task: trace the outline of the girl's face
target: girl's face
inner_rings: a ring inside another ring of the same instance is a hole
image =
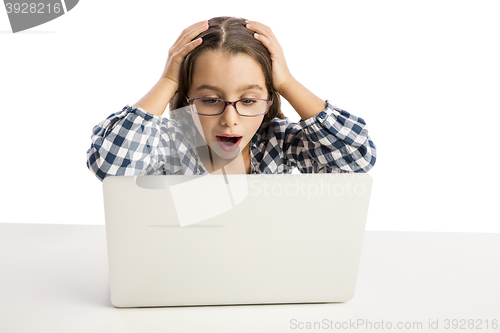
[[[258,62],[247,54],[227,55],[217,51],[206,51],[201,54],[195,62],[193,69],[192,84],[187,93],[188,98],[209,97],[222,99],[228,101],[235,101],[245,98],[252,98],[267,99],[268,95],[266,87],[264,74]],[[248,156],[250,147],[249,143],[261,124],[264,116],[246,117],[238,115],[233,106],[228,105],[221,115],[213,116],[199,115],[193,112],[191,114],[198,130],[212,151],[221,157],[228,159],[236,157],[241,152],[243,157]],[[217,136],[224,134],[234,134],[242,137],[238,146],[232,153],[223,150],[218,142]]]

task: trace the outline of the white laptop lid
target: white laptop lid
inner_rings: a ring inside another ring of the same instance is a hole
[[[287,303],[328,302],[343,302],[353,298],[373,178],[369,174],[343,173],[339,174],[217,175],[118,176],[105,178],[103,182],[111,299],[113,306],[122,307]]]

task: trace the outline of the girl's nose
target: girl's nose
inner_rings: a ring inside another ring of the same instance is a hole
[[[221,114],[222,120],[221,118],[222,122],[228,125],[233,125],[237,123],[238,123],[239,117],[240,117],[236,111],[236,110],[233,105],[227,105],[222,115]]]

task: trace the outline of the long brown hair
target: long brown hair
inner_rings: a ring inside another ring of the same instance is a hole
[[[202,37],[203,42],[188,54],[181,65],[178,90],[173,97],[169,104],[170,110],[170,117],[176,117],[172,111],[188,105],[185,96],[192,82],[194,64],[197,58],[205,51],[209,50],[222,52],[229,55],[246,54],[256,60],[260,65],[264,74],[266,87],[269,93],[268,99],[273,98],[273,103],[264,117],[263,122],[267,122],[276,117],[282,119],[286,119],[281,110],[281,102],[279,93],[273,89],[272,72],[272,63],[270,54],[266,47],[253,36],[254,32],[246,27],[245,19],[232,17],[216,17],[209,20],[209,28],[197,36],[193,40]]]

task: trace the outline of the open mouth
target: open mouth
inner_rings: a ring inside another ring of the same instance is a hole
[[[232,137],[220,136],[216,136],[219,142],[227,146],[231,146],[237,143],[241,138],[242,137]]]
[[[231,137],[223,136],[216,136],[217,140],[218,143],[221,149],[226,152],[232,152],[236,150],[238,148],[242,138],[241,136],[235,136]]]

